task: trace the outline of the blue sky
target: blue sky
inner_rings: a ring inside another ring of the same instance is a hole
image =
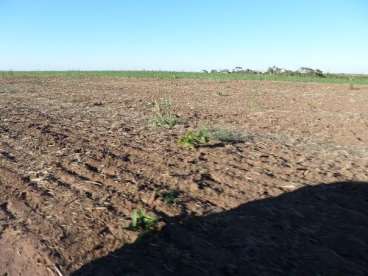
[[[95,70],[112,69],[184,70],[219,69],[240,66],[261,70],[273,65],[293,69],[303,66],[314,67],[331,72],[368,73],[368,0],[362,0],[219,0],[95,0],[0,0],[0,70]]]

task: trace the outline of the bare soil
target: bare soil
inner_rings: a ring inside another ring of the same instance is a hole
[[[350,89],[348,85],[291,83],[283,82],[130,79],[118,78],[60,78],[0,78],[0,269],[1,275],[281,275],[368,275],[368,85]],[[222,128],[244,133],[245,142],[229,144],[212,144],[191,150],[181,148],[176,141],[187,131],[202,126]],[[152,102],[160,98],[171,98],[175,113],[185,122],[172,129],[153,128],[148,123],[152,115]],[[159,218],[157,230],[147,233],[129,230],[132,210],[141,208]],[[173,191],[178,195],[174,203],[167,202],[164,195]]]

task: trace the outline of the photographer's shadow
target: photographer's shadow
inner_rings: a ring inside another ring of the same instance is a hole
[[[194,217],[168,224],[162,231],[143,237],[131,245],[125,246],[103,258],[93,261],[71,275],[232,275],[334,275],[368,275],[368,183],[360,182],[343,182],[306,187],[274,198],[264,199],[244,204],[233,210],[204,217]]]

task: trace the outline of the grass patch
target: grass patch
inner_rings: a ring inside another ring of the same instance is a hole
[[[158,221],[159,220],[155,217],[146,213],[143,209],[139,209],[141,210],[133,210],[131,216],[131,223],[129,227],[130,230],[139,231],[141,230],[146,231],[154,230],[156,228]]]
[[[150,124],[154,127],[161,128],[166,128],[170,129],[174,127],[180,122],[179,118],[174,114],[171,101],[168,99],[162,99],[154,101],[153,106],[153,111],[154,115],[153,116],[150,120]]]
[[[324,74],[323,78],[315,75],[281,74],[257,74],[242,72],[234,72],[226,74],[221,72],[206,73],[202,72],[185,72],[163,71],[0,71],[0,77],[7,77],[11,78],[16,77],[69,77],[73,78],[90,77],[113,77],[136,78],[150,78],[174,80],[179,79],[200,79],[224,81],[225,80],[262,80],[281,81],[304,82],[333,83],[343,83],[347,84],[351,82],[354,84],[368,84],[368,75],[335,74]]]

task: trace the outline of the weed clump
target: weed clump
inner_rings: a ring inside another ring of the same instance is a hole
[[[215,93],[219,96],[224,96],[222,97],[226,96],[229,96],[229,94],[227,94],[221,91],[219,91]]]
[[[193,149],[201,145],[205,145],[206,144],[210,141],[210,137],[209,133],[207,129],[201,129],[197,131],[188,131],[184,136],[179,139],[178,144],[186,148]]]
[[[169,205],[171,205],[175,204],[180,194],[179,192],[174,190],[169,190],[171,191],[167,191],[162,194],[162,198],[163,202]]]
[[[131,218],[131,223],[129,227],[129,229],[136,231],[143,230],[143,231],[147,231],[154,230],[155,229],[158,222],[158,219],[155,217],[146,213],[143,209],[137,210],[136,209],[132,211]]]
[[[183,136],[179,139],[178,143],[183,147],[191,149],[209,144],[211,142],[219,142],[223,144],[228,144],[241,143],[246,141],[246,137],[241,133],[225,129],[217,128],[211,129],[203,128],[196,131],[189,131]]]
[[[150,124],[155,127],[160,128],[166,128],[170,129],[174,127],[179,123],[179,118],[174,114],[171,101],[168,99],[161,99],[159,100],[155,100],[153,104],[153,112],[154,114],[150,121]]]
[[[216,128],[208,131],[211,139],[219,141],[225,143],[236,143],[245,142],[245,136],[241,133],[225,129]]]

